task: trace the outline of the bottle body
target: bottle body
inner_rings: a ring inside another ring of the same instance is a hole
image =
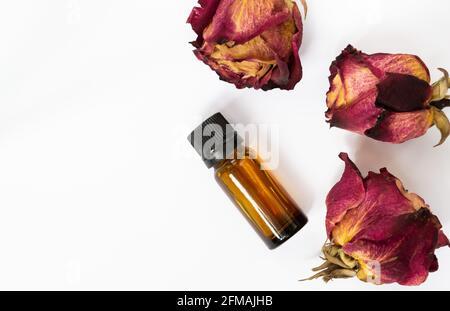
[[[223,161],[215,167],[215,178],[224,191],[240,210],[244,215],[269,248],[273,249],[279,246],[285,242],[306,225],[307,219],[293,200],[270,172],[262,169],[262,162],[257,158],[253,157],[251,151],[245,147],[244,155],[232,159]]]

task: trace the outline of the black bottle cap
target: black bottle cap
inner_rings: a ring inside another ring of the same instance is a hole
[[[242,143],[242,139],[231,125],[221,113],[217,113],[206,120],[191,133],[188,138],[189,141],[194,148],[201,157],[207,167],[209,168],[213,167],[226,159],[233,159],[234,152]]]

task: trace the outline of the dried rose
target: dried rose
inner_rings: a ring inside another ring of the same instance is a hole
[[[198,59],[210,66],[219,75],[222,80],[235,84],[237,88],[251,88],[267,90],[276,88],[292,90],[302,77],[302,68],[298,52],[301,44],[303,27],[302,20],[297,4],[291,0],[249,0],[245,1],[235,0],[199,0],[200,7],[195,7],[187,20],[199,37],[192,44],[196,48],[194,52]],[[306,11],[306,0],[300,0],[304,6]]]
[[[442,138],[439,145],[443,143],[450,134],[450,122],[441,109],[450,105],[449,97],[447,93],[450,86],[450,80],[446,70],[440,69],[444,74],[444,78],[430,86],[430,76],[428,68],[418,56],[403,54],[376,54],[370,55],[362,53],[349,45],[336,60],[331,64],[330,89],[327,95],[327,118],[332,127],[337,127],[368,136],[379,141],[399,144],[424,135],[431,126],[436,125],[441,132]]]
[[[427,279],[429,272],[438,271],[438,262],[434,253],[437,248],[450,245],[449,241],[441,229],[441,225],[437,217],[433,215],[423,199],[417,195],[406,191],[400,180],[389,173],[385,168],[379,174],[371,172],[364,178],[347,154],[341,154],[340,158],[345,162],[345,170],[341,179],[333,188],[328,195],[326,202],[327,208],[326,227],[328,238],[332,241],[323,247],[325,264],[313,270],[319,273],[309,279],[322,278],[326,281],[336,278],[347,278],[357,276],[360,280],[377,284],[398,283],[402,285],[419,285]]]

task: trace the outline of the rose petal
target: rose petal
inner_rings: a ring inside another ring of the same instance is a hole
[[[345,106],[349,106],[363,95],[376,88],[379,80],[374,74],[364,61],[363,54],[351,46],[348,46],[332,64],[330,68],[331,75],[329,79],[331,84],[330,90],[327,94],[327,101],[328,107],[337,109]]]
[[[439,265],[437,257],[434,255],[433,254],[433,259],[429,269],[429,272],[433,273],[434,272],[438,271],[439,267]]]
[[[374,72],[380,79],[384,78],[386,73],[394,73],[410,75],[414,76],[429,83],[430,83],[430,74],[429,70],[422,60],[418,57],[414,55],[404,54],[394,54],[379,53],[371,55],[364,54],[363,57],[366,62],[371,66]]]
[[[287,85],[289,81],[289,77],[290,73],[289,69],[288,64],[281,60],[282,59],[277,59],[277,65],[274,69],[271,76],[271,82],[275,85]],[[266,88],[270,88],[273,86],[271,85],[267,85]]]
[[[368,130],[374,127],[383,111],[383,109],[376,106],[377,93],[375,88],[361,95],[359,99],[355,101],[352,105],[339,108],[340,109],[329,109],[326,114],[326,116],[331,127],[337,127],[358,133],[363,135]]]
[[[235,84],[239,88],[251,87],[258,89],[270,80],[273,67],[277,63],[276,58],[277,56],[261,37],[257,37],[243,44],[230,46],[227,44],[212,44],[205,43],[201,49],[194,51],[198,58],[204,62],[217,72],[222,80]]]
[[[331,239],[331,233],[335,226],[337,224],[342,220],[348,211],[357,207],[363,202],[365,195],[365,190],[362,177],[359,171],[353,162],[349,159],[348,154],[341,153],[339,157],[345,162],[345,169],[341,179],[332,189],[329,193],[326,199],[327,213],[326,222],[327,234]]]
[[[220,0],[199,0],[200,7],[194,7],[189,17],[188,18],[187,23],[190,23],[193,29],[197,34],[199,36],[195,44],[199,48],[203,43],[202,35],[205,28],[210,24],[220,2]]]
[[[286,85],[278,86],[282,89],[289,90],[293,90],[297,83],[302,79],[303,75],[303,71],[301,61],[298,52],[300,45],[298,42],[301,42],[301,33],[298,33],[293,36],[292,44],[292,48],[293,52],[289,61],[290,74],[288,82]]]
[[[294,3],[292,10],[293,15],[292,19],[284,23],[287,24],[294,22],[296,31],[291,37],[286,32],[286,30],[291,30],[290,26],[281,30],[282,36],[279,38],[285,38],[277,44],[277,40],[273,40],[274,36],[266,36],[268,32],[267,32],[262,35],[268,44],[270,44],[274,52],[281,58],[278,62],[272,74],[271,81],[262,87],[265,90],[269,90],[274,88],[278,88],[286,90],[292,90],[301,79],[303,75],[301,61],[300,62],[299,50],[302,42],[303,32],[303,27],[301,15],[297,5]],[[289,53],[284,52],[280,48],[288,37],[290,39],[289,46]],[[286,66],[290,70],[286,71]],[[286,27],[282,25],[281,27]]]
[[[413,196],[413,200],[406,196],[403,187],[397,178],[392,175],[384,168],[379,174],[370,172],[364,181],[366,191],[364,200],[358,207],[348,211],[343,219],[337,224],[332,233],[334,241],[339,245],[344,245],[352,241],[361,239],[374,241],[383,240],[389,237],[392,233],[392,227],[396,222],[396,218],[400,215],[416,212],[418,209],[427,207],[424,201],[416,195]]]
[[[277,54],[277,65],[274,69],[272,74],[271,81],[268,85],[262,87],[267,90],[278,87],[282,89],[290,90],[294,88],[297,83],[302,79],[302,68],[299,53],[299,49],[301,44],[303,33],[303,27],[301,15],[297,5],[294,3],[292,10],[292,18],[289,19],[284,23],[274,29],[270,29],[262,34],[261,36],[271,48],[273,52]]]
[[[271,77],[272,71],[272,65],[267,63],[262,63],[255,61],[251,61],[231,62],[233,61],[218,62],[206,56],[198,50],[194,51],[194,52],[197,57],[217,72],[221,80],[234,84],[239,89],[250,87],[258,89],[267,84]]]
[[[211,25],[205,30],[204,35],[205,41],[212,42],[233,41],[239,44],[247,41],[251,39],[270,28],[278,25],[286,21],[291,15],[290,9],[286,0],[248,0],[244,1],[234,0],[221,0],[216,13],[213,18]]]
[[[438,248],[445,247],[447,246],[450,247],[450,242],[448,238],[442,230],[439,232],[438,243]]]
[[[366,131],[366,135],[374,139],[381,141],[399,144],[424,135],[427,131],[434,123],[432,111],[428,109],[414,112],[406,112],[398,113],[385,111],[378,121],[375,127]]]
[[[333,65],[330,69],[331,73],[330,78],[329,76],[330,88],[327,94],[327,105],[329,109],[338,109],[346,104],[345,97],[345,90],[342,79],[338,72],[338,68]]]
[[[391,231],[390,236],[384,240],[375,240],[361,239],[343,246],[344,252],[356,259],[361,263],[361,271],[357,274],[363,281],[367,281],[367,277],[374,277],[377,273],[381,273],[380,280],[382,284],[397,283],[404,285],[418,285],[423,283],[427,279],[429,272],[437,269],[437,262],[434,252],[436,248],[438,233],[441,226],[438,220],[428,209],[425,208],[413,213],[402,215],[397,218],[395,227]]]
[[[233,62],[246,61],[275,63],[276,54],[263,38],[259,37],[259,36],[245,43],[232,46],[226,43],[222,44],[206,45],[202,48],[202,53],[209,54],[209,58],[218,61],[226,61]]]
[[[278,83],[275,80],[275,85],[266,87],[263,87],[263,89],[268,89],[276,87],[287,90],[292,90],[303,77],[303,72],[299,54],[300,45],[302,44],[303,36],[303,24],[301,15],[299,10],[297,4],[294,3],[292,10],[292,19],[295,25],[297,31],[290,39],[290,51],[289,56],[285,55],[283,59],[285,60],[289,69],[289,75],[288,80],[286,84]],[[284,35],[283,38],[289,38],[289,36]],[[283,56],[278,50],[278,55]],[[276,68],[275,70],[280,70]],[[274,51],[277,51],[275,48]]]
[[[299,26],[294,17],[299,13],[297,5],[294,5],[293,9],[292,14],[285,22],[275,27],[270,28],[261,34],[261,37],[269,48],[273,51],[273,53],[277,54],[279,58],[285,62],[288,62],[293,50],[292,47],[293,36],[300,30],[301,31],[302,24],[300,15],[296,18],[300,18],[300,22]]]
[[[393,73],[387,73],[386,78],[381,81],[377,86],[378,90],[377,105],[379,106],[395,112],[410,112],[427,108],[432,94],[432,87],[426,82],[413,76],[409,75]]]

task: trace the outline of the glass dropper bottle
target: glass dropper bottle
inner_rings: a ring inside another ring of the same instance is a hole
[[[205,121],[191,133],[188,139],[208,168],[214,168],[216,181],[231,200],[235,204],[269,248],[273,249],[284,243],[299,231],[307,222],[307,218],[286,191],[269,171],[263,169],[263,163],[255,153],[243,143],[242,139],[222,114],[217,113]]]

